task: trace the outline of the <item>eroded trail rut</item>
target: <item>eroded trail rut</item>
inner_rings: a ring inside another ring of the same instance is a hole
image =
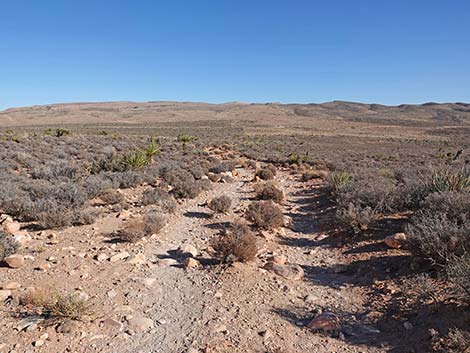
[[[184,270],[180,265],[160,266],[148,269],[146,275],[157,278],[157,287],[141,296],[143,310],[146,316],[151,318],[158,324],[151,334],[138,334],[129,338],[120,351],[129,352],[380,352],[384,349],[369,347],[378,331],[357,318],[359,314],[367,315],[366,296],[362,288],[350,285],[351,280],[341,269],[347,259],[336,249],[329,246],[320,224],[323,210],[321,183],[313,183],[307,186],[287,171],[281,171],[276,179],[286,192],[287,199],[283,206],[286,216],[291,219],[288,227],[276,232],[263,232],[259,239],[263,250],[256,262],[245,264],[237,263],[227,268],[212,263],[206,251],[209,241],[223,224],[241,216],[253,195],[252,173],[245,170],[238,170],[239,175],[234,183],[217,184],[211,192],[199,198],[186,202],[168,227],[161,243],[147,250],[148,258],[156,257],[160,260],[170,258],[180,261],[174,250],[183,244],[191,244],[201,251],[198,258],[204,265],[200,268]],[[315,314],[322,311],[332,311],[341,316],[345,323],[347,337],[342,333],[330,334],[314,333],[304,327]],[[261,268],[266,258],[273,254],[283,254],[290,263],[301,265],[305,272],[303,280],[293,280],[280,277]],[[203,205],[206,200],[224,194],[230,196],[234,202],[233,212],[228,215],[210,217],[207,207]]]

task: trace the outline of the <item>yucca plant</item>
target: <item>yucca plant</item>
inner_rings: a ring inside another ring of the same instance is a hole
[[[132,151],[125,157],[124,161],[127,167],[131,168],[129,169],[137,170],[141,169],[146,166],[150,163],[150,159],[145,150],[135,150],[133,151]]]
[[[177,138],[178,143],[179,142],[188,143],[192,141],[197,139],[197,138],[188,134],[179,134]]]
[[[457,170],[453,170],[449,168],[440,170],[434,170],[431,174],[430,178],[420,175],[421,182],[428,186],[434,192],[459,191],[465,191],[470,189],[470,169],[465,166]]]
[[[352,179],[352,175],[350,173],[346,172],[332,172],[328,177],[328,181],[329,183],[332,187],[334,192],[338,192],[342,190],[348,186]]]

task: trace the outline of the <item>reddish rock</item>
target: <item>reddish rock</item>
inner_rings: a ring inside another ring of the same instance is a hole
[[[11,268],[20,268],[24,266],[25,262],[23,255],[15,254],[4,258],[4,262]]]
[[[406,234],[404,233],[396,233],[394,234],[386,237],[384,241],[386,245],[390,247],[391,248],[397,249],[402,248],[404,244],[406,241]]]
[[[319,315],[309,322],[306,327],[312,330],[337,331],[341,331],[341,320],[334,314],[330,312],[326,312]]]

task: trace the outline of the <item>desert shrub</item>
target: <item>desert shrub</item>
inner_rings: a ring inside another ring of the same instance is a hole
[[[469,332],[454,328],[451,328],[446,336],[436,339],[433,345],[434,352],[445,353],[464,353],[468,352],[470,345],[470,334]]]
[[[423,305],[425,305],[430,301],[436,304],[439,302],[438,298],[436,294],[436,284],[434,280],[427,274],[421,274],[405,280],[402,285],[402,289],[406,294],[408,298],[413,298],[419,302]]]
[[[15,254],[18,250],[19,249],[19,245],[10,234],[1,230],[0,231],[0,261],[3,261],[5,257],[7,257],[10,255]]]
[[[210,172],[217,174],[219,174],[223,172],[230,172],[234,170],[236,166],[236,162],[232,161],[223,161],[214,166],[209,169]]]
[[[467,219],[470,219],[470,192],[464,192],[448,191],[446,192],[439,192],[430,194],[422,203],[421,207],[429,210],[433,212],[439,212],[447,215],[449,218],[457,220],[459,222],[463,222]]]
[[[270,181],[266,182],[266,183],[255,186],[255,190],[257,194],[257,197],[262,200],[271,200],[277,203],[281,203],[284,199],[284,193],[274,182]]]
[[[143,219],[131,219],[126,221],[121,229],[120,229],[114,234],[120,241],[125,242],[133,243],[137,242],[141,239],[146,235],[145,228],[145,224]]]
[[[198,196],[202,190],[201,191],[201,187],[190,173],[181,169],[176,170],[165,171],[163,177],[166,183],[168,183],[172,188],[171,192],[178,198],[194,198]]]
[[[188,134],[180,134],[177,136],[177,140],[178,142],[187,143],[191,142],[198,139],[197,138],[197,137],[192,136]]]
[[[301,177],[302,181],[309,181],[313,179],[318,179],[322,177],[320,173],[318,171],[310,169],[308,169],[303,172]]]
[[[462,294],[464,298],[468,301],[470,301],[470,253],[467,253],[461,257],[452,257],[447,267],[447,273],[449,277],[453,284],[453,286],[458,292]]]
[[[231,198],[225,195],[221,195],[223,196],[216,197],[211,200],[208,204],[209,209],[217,213],[226,213],[230,210],[232,203],[232,202]]]
[[[71,131],[67,129],[63,128],[57,128],[55,131],[55,136],[58,137],[67,136],[71,135]]]
[[[211,190],[213,186],[210,180],[208,179],[200,179],[202,180],[197,180],[196,184],[200,189],[202,191],[207,191]]]
[[[282,211],[280,207],[275,204],[271,201],[258,201],[250,204],[246,212],[246,216],[248,220],[252,222],[255,226],[266,229],[273,229],[284,225],[284,219]]]
[[[352,179],[352,175],[350,173],[344,172],[339,172],[335,171],[328,176],[327,180],[330,185],[335,193],[338,193],[345,189],[350,183]]]
[[[444,213],[436,212],[429,210],[422,210],[413,216],[411,221],[407,228],[410,244],[410,250],[416,254],[422,256],[429,258],[440,264],[446,264],[452,256],[461,256],[470,251],[470,218],[460,221],[451,218]]]
[[[177,204],[173,196],[163,189],[159,188],[152,188],[144,193],[142,200],[142,205],[154,205],[159,209],[164,212],[173,213],[176,209]]]
[[[123,194],[116,190],[110,189],[106,189],[99,194],[99,198],[106,204],[111,205],[113,205],[125,202],[125,198]]]
[[[255,176],[263,180],[270,180],[274,179],[275,175],[270,169],[266,168],[261,168],[263,169],[258,169],[255,174]]]
[[[21,304],[37,311],[42,315],[55,320],[81,320],[88,316],[94,314],[94,306],[90,300],[84,295],[80,293],[73,293],[63,294],[56,291],[41,289],[35,289],[28,292],[21,297]]]
[[[256,256],[258,251],[257,241],[256,237],[252,232],[246,223],[238,222],[233,224],[232,224],[227,228],[223,230],[219,236],[214,239],[213,246],[216,256],[224,262],[234,262],[236,261],[245,262],[253,260]]]
[[[143,219],[144,225],[143,229],[145,233],[145,234],[149,235],[158,233],[163,229],[166,224],[167,220],[165,216],[157,211],[152,211],[154,212],[149,212],[145,215]]]
[[[363,207],[350,203],[347,208],[338,208],[336,214],[336,218],[340,224],[352,230],[354,234],[358,234],[364,231],[368,230],[369,224],[375,219],[376,215],[376,211],[371,208],[367,206]]]

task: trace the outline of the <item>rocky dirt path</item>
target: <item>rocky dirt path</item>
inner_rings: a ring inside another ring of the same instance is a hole
[[[167,353],[200,352],[210,353],[223,352],[384,352],[377,338],[378,332],[371,322],[366,289],[356,285],[355,274],[347,271],[350,258],[334,246],[323,230],[323,213],[328,207],[322,195],[324,185],[316,181],[305,183],[287,170],[280,171],[276,179],[288,195],[283,207],[291,225],[274,232],[261,232],[259,238],[262,250],[257,260],[251,263],[237,263],[227,268],[214,262],[208,248],[211,239],[225,223],[240,217],[253,197],[253,173],[241,168],[234,182],[214,184],[213,190],[180,204],[161,235],[137,244],[113,244],[103,235],[119,228],[119,222],[115,215],[107,216],[92,226],[68,229],[62,232],[33,235],[27,249],[33,254],[25,267],[14,274],[1,269],[2,282],[17,281],[25,287],[46,285],[58,288],[83,291],[99,301],[99,318],[90,323],[80,323],[60,334],[50,327],[16,332],[14,328],[19,321],[4,311],[1,318],[0,337],[9,337],[0,352],[59,352],[163,352]],[[285,256],[289,264],[301,265],[304,273],[303,279],[280,276],[263,268],[268,257]],[[333,312],[342,322],[341,330],[331,333],[313,332],[305,327],[320,312]],[[204,202],[223,193],[233,198],[233,211],[227,215],[212,217]],[[196,268],[185,269],[182,265],[183,256],[175,250],[185,246],[203,265]],[[32,344],[45,332],[49,334],[45,344],[35,348]],[[125,258],[110,262],[108,257],[124,253]],[[140,209],[131,209],[129,213],[138,213]],[[45,264],[44,270],[33,270]]]

